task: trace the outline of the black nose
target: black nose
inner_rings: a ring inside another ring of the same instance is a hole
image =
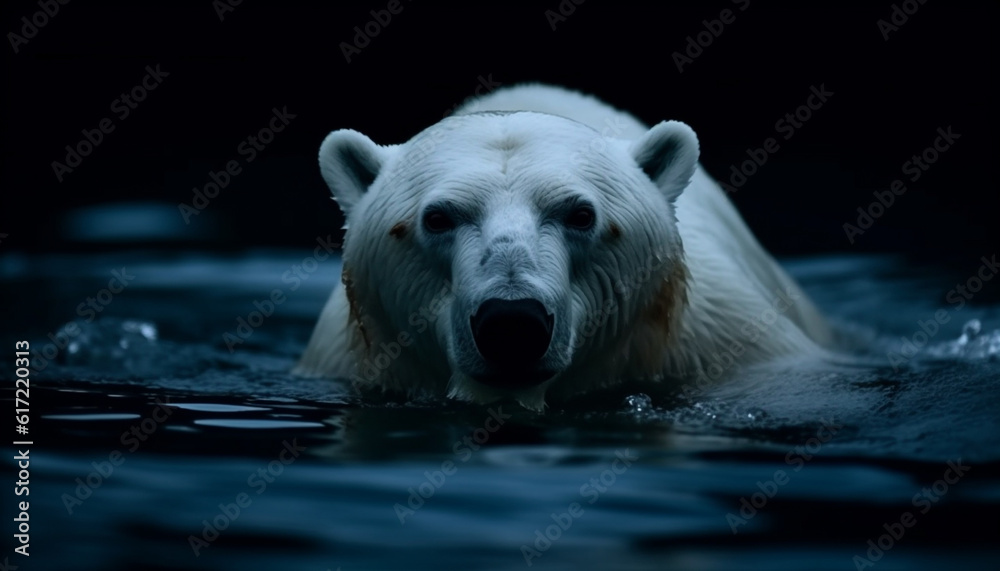
[[[548,314],[542,303],[534,299],[505,300],[494,298],[484,302],[471,319],[472,333],[479,352],[488,363],[499,371],[507,373],[517,373],[530,371],[536,368],[538,361],[545,355],[551,341],[553,325],[553,316]]]

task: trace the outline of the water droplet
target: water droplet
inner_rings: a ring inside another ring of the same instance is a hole
[[[980,333],[981,329],[981,322],[977,319],[972,319],[965,323],[963,327],[963,331],[961,336],[958,340],[958,345],[966,345]]]
[[[137,321],[127,320],[122,323],[122,329],[129,333],[137,333],[146,339],[152,341],[157,340],[158,334],[156,326],[153,323]]]
[[[651,409],[652,405],[650,397],[642,392],[637,394],[628,396],[625,400],[625,404],[629,412],[638,413]]]
[[[991,336],[989,344],[988,353],[991,356],[1000,356],[1000,330],[994,330]]]
[[[745,412],[745,418],[751,422],[756,422],[762,420],[767,417],[767,413],[762,409],[757,408],[753,408]]]
[[[155,354],[157,343],[157,330],[154,323],[134,320],[122,320],[115,318],[101,318],[89,323],[72,322],[63,326],[56,334],[56,338],[68,340],[66,353],[59,355],[59,363],[77,366],[99,366],[126,367],[141,362],[155,363],[158,359],[159,354]]]

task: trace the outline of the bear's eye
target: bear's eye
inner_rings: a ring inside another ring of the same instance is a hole
[[[424,227],[428,232],[435,233],[442,233],[451,230],[455,228],[455,224],[451,217],[440,210],[428,210],[423,217],[423,223]]]
[[[588,205],[583,205],[575,208],[569,213],[565,219],[565,224],[570,227],[579,230],[590,230],[594,225],[596,220],[596,216],[592,207]]]

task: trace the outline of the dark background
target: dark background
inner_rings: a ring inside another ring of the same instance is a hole
[[[556,83],[591,93],[651,123],[664,119],[685,120],[700,135],[703,165],[717,178],[728,179],[730,166],[746,160],[745,150],[775,135],[775,121],[807,101],[811,86],[823,85],[835,95],[802,126],[732,198],[764,245],[779,256],[835,252],[897,252],[974,269],[980,256],[996,253],[996,93],[993,87],[995,4],[928,1],[885,41],[876,23],[892,14],[891,1],[844,6],[836,3],[768,4],[751,0],[745,12],[728,0],[680,7],[588,0],[552,29],[544,12],[560,8],[557,0],[526,6],[495,2],[441,6],[403,0],[403,8],[348,64],[340,47],[389,2],[283,3],[242,2],[220,20],[211,1],[184,3],[68,3],[15,54],[8,41],[4,48],[6,99],[3,117],[3,203],[0,226],[3,250],[33,252],[150,246],[141,235],[118,242],[99,239],[93,227],[117,225],[79,214],[81,208],[121,201],[160,203],[160,245],[209,250],[311,246],[317,236],[337,232],[343,222],[319,174],[315,156],[326,132],[353,127],[380,143],[400,143],[434,122],[474,92],[482,77],[507,85],[530,81]],[[902,173],[902,163],[934,142],[937,129],[950,127],[962,137],[852,245],[842,227]],[[231,159],[243,160],[236,146],[266,125],[273,109],[285,107],[297,117],[186,227],[177,209]],[[64,182],[57,182],[51,165],[106,116],[117,126]],[[724,9],[734,9],[737,18],[681,74],[670,56]],[[110,111],[111,102],[140,82],[149,64],[170,74],[124,121]],[[4,2],[4,32],[21,33],[22,20],[41,10],[36,2]]]

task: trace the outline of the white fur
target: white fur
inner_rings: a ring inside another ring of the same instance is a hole
[[[719,187],[697,163],[697,140],[689,127],[668,121],[648,129],[633,117],[590,97],[550,86],[529,85],[500,90],[472,102],[402,145],[379,146],[355,131],[332,132],[321,147],[320,162],[323,175],[348,218],[343,268],[354,285],[355,320],[344,287],[337,288],[326,306],[296,371],[307,376],[351,377],[360,388],[415,394],[424,390],[478,403],[512,396],[528,408],[541,409],[547,399],[561,399],[632,378],[688,382],[782,355],[814,353],[831,341],[826,323],[807,297],[761,247]],[[477,304],[489,297],[539,299],[556,317],[552,344],[545,361],[562,372],[536,387],[511,392],[483,385],[467,374],[481,366],[474,344],[464,332]],[[573,198],[597,203],[597,235],[581,239],[558,224],[558,211]],[[420,231],[420,213],[430,204],[446,203],[461,212],[459,227],[444,238]],[[482,113],[490,110],[528,113]]]

